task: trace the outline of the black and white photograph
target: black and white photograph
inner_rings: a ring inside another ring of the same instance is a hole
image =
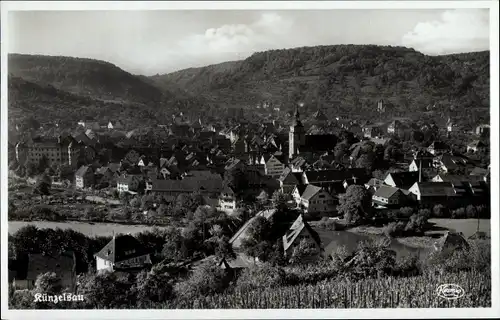
[[[2,319],[104,318],[114,319],[171,318],[390,318],[499,316],[498,91],[498,1],[419,2],[415,1],[357,2],[304,1],[136,2],[64,1],[56,2],[2,1],[1,217],[2,239]]]

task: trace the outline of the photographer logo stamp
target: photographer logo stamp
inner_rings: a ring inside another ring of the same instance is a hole
[[[442,298],[449,300],[453,300],[458,299],[464,296],[465,292],[463,288],[460,286],[456,284],[441,284],[436,290],[437,295]]]

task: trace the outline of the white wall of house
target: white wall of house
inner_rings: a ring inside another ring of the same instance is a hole
[[[311,235],[306,228],[303,228],[303,229],[294,241],[292,245],[289,246],[287,250],[285,250],[285,256],[290,257],[293,253],[294,250],[304,238],[312,242],[315,246],[317,250],[318,257],[321,253],[321,248],[316,241],[314,241]]]
[[[108,270],[112,271],[113,269],[113,263],[110,261],[103,259],[99,257],[96,257],[96,269],[98,272],[101,271]]]
[[[129,190],[129,185],[124,183],[117,183],[117,191],[120,192],[128,192]]]
[[[272,177],[276,177],[279,178],[282,174],[285,168],[285,165],[279,161],[279,160],[274,157],[271,157],[264,165],[265,174]]]
[[[415,195],[416,195],[418,201],[422,200],[421,199],[421,194],[417,183],[415,183],[409,190],[409,192]]]
[[[76,176],[75,179],[75,184],[77,188],[84,188],[84,178],[80,176]]]
[[[301,199],[301,203],[302,203],[308,212],[321,213],[325,213],[335,211],[335,206],[333,197],[325,190],[321,190],[311,198],[309,200]]]
[[[397,187],[391,175],[389,175],[385,178],[384,183],[386,184],[393,187]]]
[[[419,171],[419,168],[415,160],[413,160],[410,165],[409,167],[409,171],[412,172]]]

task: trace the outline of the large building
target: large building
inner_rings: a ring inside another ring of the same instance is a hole
[[[76,167],[83,146],[75,141],[72,137],[68,136],[64,137],[60,136],[57,138],[36,138],[26,143],[21,142],[16,145],[16,158],[18,162],[23,163],[27,161],[37,163],[45,157],[49,166],[53,164],[66,165],[72,167]]]

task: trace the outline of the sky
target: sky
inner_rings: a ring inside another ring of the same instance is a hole
[[[405,46],[430,55],[489,50],[489,9],[436,10],[432,9],[396,9],[370,10],[326,10],[252,11],[248,10],[230,11],[226,10],[180,11],[20,11],[8,13],[8,52],[13,53],[59,55],[98,59],[108,61],[133,74],[153,75],[167,73],[186,68],[203,66],[227,61],[244,59],[254,52],[277,49],[319,45],[352,44],[368,44]]]

